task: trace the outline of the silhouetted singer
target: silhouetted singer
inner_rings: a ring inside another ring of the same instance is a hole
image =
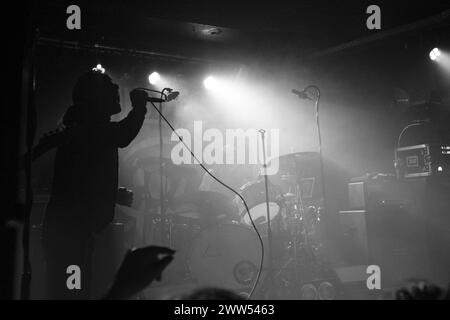
[[[122,121],[112,123],[109,117],[121,111],[118,87],[108,75],[91,70],[79,78],[72,92],[73,105],[68,108],[63,118],[63,125],[72,132],[63,142],[58,144],[55,159],[54,176],[50,200],[44,217],[42,239],[46,261],[47,291],[48,299],[90,299],[91,267],[94,234],[101,232],[113,219],[118,185],[118,148],[126,147],[137,135],[143,123],[146,112],[147,93],[139,90],[130,91],[132,109]],[[67,273],[67,268],[72,265],[79,266],[81,273],[81,289],[70,289],[76,284],[75,279],[70,279],[72,273]]]

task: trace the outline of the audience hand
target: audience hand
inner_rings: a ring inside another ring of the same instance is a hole
[[[161,273],[170,263],[173,259],[174,250],[168,248],[155,246],[150,246],[142,248],[129,250],[124,259],[117,274],[113,286],[105,299],[129,299],[151,284],[155,279],[159,281],[161,278]]]
[[[425,281],[418,281],[420,282],[415,282],[411,284],[396,291],[395,296],[395,300],[438,300],[443,298],[444,291],[439,287],[433,284],[431,284]]]

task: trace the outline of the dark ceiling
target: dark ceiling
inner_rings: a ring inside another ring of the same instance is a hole
[[[299,57],[303,57],[354,40],[383,34],[397,28],[447,12],[447,16],[427,23],[419,28],[410,30],[414,35],[432,29],[438,29],[449,25],[449,16],[450,2],[446,1],[351,1],[347,0],[335,1],[314,0],[292,1],[207,1],[203,0],[191,1],[127,1],[123,0],[111,1],[98,0],[98,1],[55,1],[39,2],[35,11],[42,37],[81,42],[87,44],[101,44],[202,58],[231,59],[238,57],[250,58],[284,54]],[[67,18],[66,7],[71,4],[78,4],[82,12],[82,31],[69,31],[64,27]],[[373,31],[366,29],[367,6],[375,3],[381,7],[382,31]]]

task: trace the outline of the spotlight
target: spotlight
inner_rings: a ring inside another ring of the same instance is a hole
[[[96,67],[95,67],[91,70],[98,72],[105,73],[105,68],[103,68],[101,64],[97,64]]]
[[[217,88],[218,87],[218,83],[217,79],[211,76],[206,77],[203,82],[205,88],[209,90],[212,90]]]
[[[435,48],[430,51],[429,56],[431,60],[436,61],[441,55],[441,53],[439,49],[437,48]]]
[[[153,72],[149,75],[148,79],[150,84],[155,85],[159,82],[161,78],[159,73],[157,72]]]

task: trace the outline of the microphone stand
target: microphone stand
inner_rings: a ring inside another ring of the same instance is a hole
[[[164,180],[165,176],[164,175],[165,171],[163,159],[163,146],[162,123],[162,119],[161,114],[158,118],[159,140],[159,158],[160,180],[160,205],[161,237],[162,245],[170,244],[171,241],[170,228],[168,233],[166,229],[165,208],[165,199]],[[161,92],[161,100],[165,95],[165,91],[168,91],[172,90],[168,88],[164,88]],[[162,115],[162,102],[160,102],[158,109]],[[166,180],[166,186],[167,184],[167,178]]]
[[[324,166],[323,161],[322,144],[319,114],[319,105],[321,94],[319,87],[314,85],[308,85],[302,92],[306,93],[308,90],[313,89],[315,92],[315,113],[316,125],[318,133],[319,153],[319,159],[321,179],[321,183],[323,200],[323,206],[326,211],[327,207],[326,196],[325,185]],[[305,98],[310,99],[309,97],[305,96]]]
[[[266,281],[268,281],[269,291],[273,289],[274,282],[273,273],[273,260],[272,249],[273,251],[272,242],[272,236],[270,216],[269,201],[268,187],[267,166],[266,160],[265,139],[265,129],[260,129],[262,143],[263,159],[264,176],[265,186],[266,208],[267,229],[268,245],[268,273],[266,277]]]
[[[170,88],[165,88],[161,91],[158,91],[146,88],[136,88],[138,89],[158,93],[160,94],[159,105],[159,109],[152,100],[148,100],[152,105],[158,112],[159,116],[158,120],[159,138],[159,160],[160,182],[160,210],[161,228],[160,233],[162,245],[167,245],[167,242],[171,243],[171,236],[170,232],[171,228],[169,228],[169,232],[166,231],[165,206],[164,173],[163,150],[162,120],[163,116],[162,111],[162,102],[168,102],[176,98],[178,94],[173,97],[168,96],[165,92],[172,93],[173,90]],[[166,179],[166,187],[167,185],[167,177]]]

